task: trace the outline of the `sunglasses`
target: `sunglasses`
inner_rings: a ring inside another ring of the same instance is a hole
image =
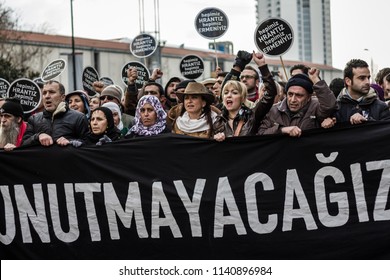
[[[115,98],[111,96],[101,96],[99,99],[102,101],[106,99],[110,101],[111,101]]]

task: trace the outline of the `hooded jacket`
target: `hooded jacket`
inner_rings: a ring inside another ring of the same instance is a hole
[[[78,95],[81,99],[84,105],[84,113],[89,120],[91,113],[91,112],[89,104],[88,97],[80,90],[78,90],[67,94],[65,98],[65,100],[69,107],[69,101],[70,97],[74,95]]]
[[[338,111],[337,109],[336,115],[337,123],[350,122],[350,117],[356,113],[360,113],[362,115],[367,118],[368,121],[390,120],[390,113],[388,105],[384,102],[378,99],[378,97],[374,89],[371,88],[367,95],[363,96],[358,100],[354,100],[349,94],[346,88],[344,88],[339,95],[337,99]]]

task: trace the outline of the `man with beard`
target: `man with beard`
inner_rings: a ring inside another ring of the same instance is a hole
[[[344,72],[344,78],[345,88],[340,93],[337,100],[338,106],[338,110],[336,113],[336,119],[337,123],[349,122],[351,125],[360,124],[367,121],[371,121],[390,120],[390,113],[388,105],[384,102],[378,99],[375,90],[370,87],[370,71],[366,62],[359,59],[351,59],[346,65]]]
[[[260,83],[260,79],[258,71],[253,67],[250,65],[246,65],[241,73],[240,77],[240,81],[245,84],[247,89],[248,93],[247,99],[252,102],[254,102],[262,97],[260,93],[259,92]]]
[[[23,110],[18,99],[6,99],[4,103],[0,109],[0,148],[4,148],[5,151],[11,151],[16,147],[20,146],[22,142],[22,138],[26,130],[27,125],[23,120]]]

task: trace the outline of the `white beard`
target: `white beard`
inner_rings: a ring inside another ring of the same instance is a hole
[[[4,148],[5,145],[9,143],[14,144],[16,144],[17,139],[20,130],[19,125],[15,120],[14,122],[12,122],[10,127],[9,128],[5,128],[2,126],[0,126],[0,148]]]

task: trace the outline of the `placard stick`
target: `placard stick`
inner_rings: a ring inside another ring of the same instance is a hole
[[[282,57],[281,55],[280,57],[281,63],[283,68],[286,79],[287,81],[289,78],[286,71]]]
[[[216,41],[214,38],[214,46],[215,50],[216,62],[216,68],[220,67],[219,66],[218,60],[217,49],[216,45]]]

